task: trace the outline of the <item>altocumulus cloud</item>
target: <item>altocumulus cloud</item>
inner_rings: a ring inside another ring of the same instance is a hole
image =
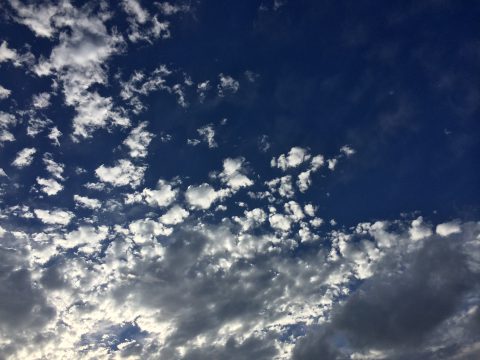
[[[448,197],[475,182],[474,172],[443,172],[476,147],[469,114],[478,114],[477,95],[464,72],[477,65],[478,43],[461,41],[460,26],[449,35],[458,45],[463,68],[438,75],[441,60],[427,61],[438,52],[425,47],[436,28],[424,20],[418,39],[391,40],[400,25],[417,30],[414,20],[427,9],[440,18],[445,11],[455,20],[462,10],[452,2],[429,2],[393,13],[377,4],[379,16],[388,24],[371,26],[355,12],[332,5],[288,1],[238,2],[222,6],[203,1],[30,1],[7,0],[1,11],[0,77],[0,359],[62,359],[271,360],[476,359],[480,357],[480,224],[474,196]],[[428,146],[435,147],[435,156],[413,141],[424,128],[411,122],[423,97],[404,88],[395,69],[406,62],[425,76],[418,80],[418,90],[446,96],[426,103],[442,104],[435,118],[442,128],[429,129]],[[405,175],[420,178],[430,172],[447,180],[426,190]],[[322,27],[326,23],[357,24],[352,32]],[[420,146],[419,156],[400,161],[395,155]],[[428,203],[418,189],[443,195]],[[440,167],[418,172],[437,157],[443,159]],[[330,8],[344,15],[323,21]],[[443,112],[459,123],[454,126],[442,119]],[[321,44],[321,60],[311,49]],[[456,211],[445,205],[451,199]],[[361,70],[360,80],[352,74]]]

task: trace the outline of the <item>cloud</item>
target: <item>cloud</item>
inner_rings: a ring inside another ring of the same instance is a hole
[[[188,203],[193,207],[201,209],[209,209],[214,202],[219,199],[220,193],[214,190],[214,188],[208,184],[206,183],[196,186],[190,185],[187,189],[185,193],[185,198]]]
[[[11,93],[11,90],[7,89],[4,87],[0,85],[0,100],[5,99],[9,97]]]
[[[151,206],[162,207],[166,207],[170,205],[175,199],[177,195],[178,190],[174,188],[174,185],[167,182],[167,181],[160,179],[157,184],[157,189],[152,189],[146,188],[141,191],[143,192],[138,192],[131,194],[127,194],[125,201],[126,204],[139,203],[143,202]]]
[[[210,124],[205,126],[198,129],[197,130],[198,134],[199,134],[203,141],[207,143],[209,148],[214,148],[218,147],[218,145],[215,140],[215,131],[212,125]]]
[[[134,188],[138,187],[143,181],[144,174],[147,166],[140,166],[134,165],[130,160],[124,159],[119,160],[115,166],[109,167],[102,165],[95,170],[95,172],[100,181],[111,184],[116,187],[123,186],[130,186]]]
[[[47,171],[54,177],[59,180],[64,180],[63,176],[62,176],[64,169],[64,164],[58,163],[53,160],[52,155],[51,153],[45,153],[42,159]]]
[[[34,212],[37,218],[41,220],[43,223],[47,224],[64,225],[68,225],[73,218],[74,214],[68,211],[60,210],[50,210],[34,209]]]
[[[51,95],[48,93],[44,92],[33,96],[32,101],[33,106],[38,109],[42,109],[47,108],[50,104],[50,99]]]
[[[33,162],[34,156],[37,151],[35,148],[24,148],[24,149],[18,152],[16,156],[16,157],[12,163],[12,165],[18,168],[23,168],[28,166]]]
[[[272,158],[271,162],[271,166],[279,168],[285,171],[289,168],[293,168],[298,166],[312,157],[308,152],[308,150],[300,147],[292,147],[287,155],[282,154],[277,158]]]
[[[160,222],[167,225],[173,225],[178,224],[184,221],[184,219],[188,217],[189,213],[189,212],[178,205],[176,205],[171,208],[163,215],[159,218]]]
[[[239,90],[240,86],[239,82],[232,77],[228,75],[224,75],[222,72],[219,76],[218,93],[219,96],[222,97],[229,93],[233,94],[237,92]]]
[[[52,196],[57,194],[58,193],[63,190],[64,186],[56,181],[57,180],[51,179],[47,179],[39,177],[36,178],[37,183],[41,186],[40,188],[42,192],[46,193],[48,196]]]
[[[147,156],[147,150],[148,146],[154,137],[154,135],[146,130],[145,130],[148,125],[148,122],[142,122],[134,129],[130,132],[129,136],[125,139],[123,143],[130,149],[130,156],[135,158],[139,157],[142,158]]]
[[[94,210],[99,209],[101,206],[101,202],[97,199],[93,199],[91,198],[78,195],[74,195],[74,200],[76,204],[76,206],[82,207]]]
[[[244,173],[245,171],[243,167],[245,162],[245,159],[241,157],[237,158],[228,158],[223,161],[223,171],[219,175],[221,181],[235,191],[243,187],[247,187],[253,185],[253,181],[247,177]]]
[[[461,229],[459,223],[455,221],[444,223],[436,225],[436,233],[441,236],[443,237],[447,237],[453,234],[460,233]]]

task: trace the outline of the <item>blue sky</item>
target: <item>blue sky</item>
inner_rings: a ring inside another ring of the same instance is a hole
[[[473,359],[480,356],[478,296],[480,283],[479,143],[480,77],[479,3],[442,0],[391,2],[261,0],[119,1],[36,1],[2,0],[0,5],[0,296],[0,359]]]

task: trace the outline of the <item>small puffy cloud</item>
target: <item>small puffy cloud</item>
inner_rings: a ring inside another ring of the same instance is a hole
[[[253,185],[253,181],[244,174],[245,170],[243,168],[244,163],[245,159],[241,157],[236,158],[228,158],[224,160],[223,165],[223,171],[219,175],[221,181],[235,191],[243,187],[247,187]]]
[[[276,178],[266,182],[266,184],[271,192],[278,192],[279,195],[283,197],[289,198],[293,197],[295,193],[292,182],[292,177],[291,175],[287,175],[279,178]]]
[[[345,145],[340,148],[340,152],[346,156],[349,157],[355,154],[356,151],[354,149],[347,145]]]
[[[97,199],[93,199],[88,197],[84,197],[79,195],[74,195],[74,199],[76,206],[80,207],[87,208],[94,210],[100,208],[101,206],[101,202]]]
[[[50,210],[34,209],[35,216],[45,224],[58,225],[68,225],[74,216],[74,214],[68,211],[58,210]]]
[[[78,229],[71,232],[66,235],[64,240],[58,242],[58,244],[65,248],[73,248],[78,247],[80,251],[81,251],[87,254],[93,254],[101,249],[101,244],[100,242],[106,238],[108,234],[108,226],[101,226],[97,227],[91,226],[80,226]]]
[[[165,225],[161,223],[148,218],[144,219],[141,219],[133,222],[129,225],[129,229],[133,236],[133,240],[138,244],[142,244],[152,240],[157,236],[163,235],[166,236],[170,235],[172,233],[172,229],[164,226]]]
[[[220,196],[219,192],[215,191],[213,187],[206,183],[196,186],[192,186],[192,185],[188,187],[185,193],[185,197],[188,203],[193,207],[203,209],[208,209]]]
[[[24,148],[24,149],[18,152],[16,157],[12,163],[12,165],[18,168],[23,168],[28,166],[33,162],[34,156],[37,150],[34,148]]]
[[[335,171],[335,168],[338,162],[338,159],[334,158],[330,159],[327,160],[328,168],[328,169],[333,171],[334,169]]]
[[[156,3],[156,5],[162,13],[164,15],[168,16],[183,12],[189,12],[191,7],[187,4],[177,4],[175,3],[173,4],[169,2],[162,2],[160,3]]]
[[[0,85],[0,100],[3,99],[5,99],[9,97],[11,93],[11,90],[7,89],[4,87]]]
[[[8,48],[8,43],[4,40],[0,45],[0,63],[8,61],[15,61],[18,55],[17,52],[13,49]]]
[[[142,122],[134,129],[130,132],[129,136],[125,139],[123,143],[130,149],[130,156],[135,158],[139,157],[141,158],[146,157],[147,153],[147,149],[154,136],[153,134],[144,129],[148,126],[148,122]]]
[[[240,85],[239,82],[232,77],[228,75],[224,75],[222,72],[219,76],[218,93],[219,96],[223,97],[227,93],[236,93],[239,89]]]
[[[127,14],[128,14],[134,17],[137,22],[141,24],[145,23],[149,18],[150,16],[147,10],[143,8],[137,0],[123,0],[122,3],[123,8]]]
[[[412,221],[409,231],[412,240],[416,241],[428,237],[432,235],[432,231],[430,227],[423,222],[423,216],[422,218],[421,216],[416,219]]]
[[[459,223],[455,221],[450,221],[452,222],[448,222],[440,224],[436,226],[436,233],[441,236],[444,237],[461,232],[461,229]]]
[[[288,154],[282,154],[277,158],[272,158],[271,162],[271,166],[279,168],[285,171],[289,168],[293,168],[298,166],[312,157],[308,152],[308,150],[300,147],[292,147]]]
[[[285,231],[285,232],[290,230],[292,221],[290,217],[286,215],[277,213],[273,214],[270,214],[268,219],[271,226],[273,228],[277,230]]]
[[[60,146],[59,138],[62,136],[62,132],[56,127],[53,127],[47,137],[51,140],[55,146]]]
[[[233,220],[241,225],[243,231],[247,231],[251,229],[260,225],[266,221],[267,217],[265,211],[259,208],[255,208],[250,211],[246,210],[244,213],[244,217],[233,217]]]
[[[109,167],[102,165],[95,170],[95,172],[100,181],[111,184],[116,187],[129,185],[133,188],[137,187],[142,183],[146,167],[147,166],[134,165],[130,160],[122,159],[117,162],[116,166]]]
[[[37,182],[40,186],[40,190],[47,194],[49,196],[55,195],[63,189],[63,185],[62,185],[55,180],[53,179],[47,179],[39,177],[37,177],[36,180]]]
[[[52,156],[53,155],[49,153],[45,153],[43,157],[43,162],[46,167],[46,169],[51,175],[60,180],[64,180],[62,175],[64,170],[64,164],[58,163],[53,160]]]
[[[10,141],[14,141],[15,139],[14,135],[9,131],[9,128],[12,127],[17,124],[17,121],[16,117],[11,114],[0,111],[0,145],[4,142]]]
[[[32,103],[35,108],[40,109],[47,108],[50,104],[50,99],[51,95],[48,93],[44,92],[33,96]]]
[[[205,126],[198,129],[197,130],[198,134],[199,134],[203,141],[207,143],[209,148],[214,148],[218,146],[214,138],[215,136],[215,131],[212,125],[210,124]]]
[[[164,207],[168,206],[175,200],[178,190],[173,187],[173,185],[164,180],[160,179],[158,182],[156,189],[145,188],[142,192],[138,192],[133,194],[129,194],[126,196],[125,203],[129,204],[134,203],[139,203],[144,202],[151,206]]]
[[[293,220],[298,222],[298,221],[302,220],[305,216],[303,211],[301,207],[297,202],[293,201],[290,201],[286,203],[285,202],[284,206],[286,213],[289,214],[292,219]]]
[[[161,223],[168,225],[174,225],[183,222],[186,217],[188,217],[189,213],[189,212],[178,205],[175,205],[170,209],[163,215],[159,219]]]

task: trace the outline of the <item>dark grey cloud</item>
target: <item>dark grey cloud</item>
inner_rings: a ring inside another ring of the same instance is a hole
[[[450,358],[453,354],[442,356],[441,352],[457,350],[475,340],[475,327],[478,323],[477,315],[472,316],[470,335],[464,332],[461,339],[447,339],[452,344],[441,344],[439,331],[446,331],[447,322],[465,310],[466,299],[480,296],[480,274],[478,270],[478,242],[471,233],[452,235],[448,238],[430,237],[421,248],[405,254],[395,254],[384,259],[377,270],[377,274],[364,282],[343,304],[333,311],[332,321],[321,331],[314,331],[298,342],[294,354],[295,359],[323,358],[328,359],[342,359],[342,353],[349,349],[364,353],[373,350],[384,351],[389,359],[407,359]],[[462,329],[466,324],[456,324]],[[338,339],[343,339],[343,344],[338,342]],[[438,352],[430,349],[439,348]]]

